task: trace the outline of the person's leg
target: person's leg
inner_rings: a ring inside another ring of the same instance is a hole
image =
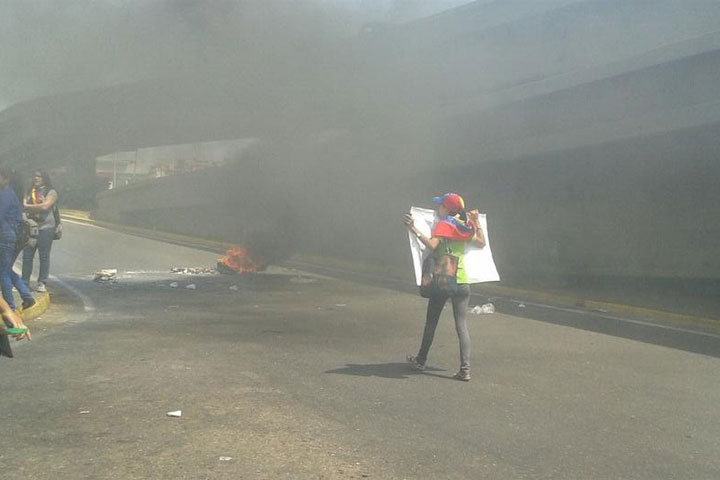
[[[0,235],[0,280],[3,299],[6,301],[12,310],[16,308],[13,296],[13,288],[10,276],[10,271],[15,242],[15,234],[4,233]]]
[[[33,266],[35,253],[37,249],[37,244],[31,246],[26,246],[23,250],[22,275],[22,279],[26,285],[29,285],[31,276],[33,271]]]
[[[448,297],[443,296],[441,297],[433,297],[429,299],[426,316],[426,321],[421,345],[416,360],[418,364],[423,365],[426,363],[428,353],[433,341],[436,328],[442,311]]]
[[[26,308],[36,302],[33,295],[26,283],[22,279],[11,267],[9,273],[10,280],[12,285],[17,289],[23,301],[23,308]]]
[[[17,289],[23,301],[23,307],[26,308],[26,306],[34,302],[34,298],[28,286],[20,277],[14,270],[13,267],[19,255],[20,251],[14,251],[12,259],[11,259],[9,272],[12,285]]]
[[[12,288],[12,285],[7,267],[5,262],[0,261],[0,269],[2,269],[0,274],[0,278],[2,294],[3,299],[6,301],[12,310],[15,310],[16,306],[14,300]]]
[[[470,289],[468,284],[459,285],[459,290],[457,294],[452,297],[453,311],[457,335],[458,335],[460,352],[460,372],[466,372],[470,370],[470,364],[471,342],[466,319],[470,296]]]
[[[39,261],[40,263],[38,281],[40,283],[46,283],[49,276],[50,262],[50,253],[54,236],[54,229],[44,229],[39,231],[38,242]]]

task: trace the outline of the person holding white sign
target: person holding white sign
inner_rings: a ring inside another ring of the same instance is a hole
[[[429,299],[423,336],[418,355],[406,357],[410,364],[418,370],[424,369],[429,351],[441,313],[447,300],[451,298],[456,330],[459,339],[460,357],[460,368],[453,378],[463,381],[470,381],[470,354],[471,344],[466,319],[470,295],[469,283],[473,283],[469,277],[465,265],[466,246],[482,247],[486,245],[485,236],[479,222],[479,213],[476,209],[466,213],[464,199],[456,193],[447,193],[432,200],[438,205],[434,223],[431,227],[430,237],[415,226],[415,220],[412,214],[406,214],[405,223],[410,231],[429,252],[425,256],[431,256],[433,260],[443,261],[439,257],[452,257],[452,269],[455,273],[451,289],[440,288],[427,295]]]

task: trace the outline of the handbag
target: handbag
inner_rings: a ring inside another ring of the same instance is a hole
[[[442,296],[451,296],[457,293],[458,289],[457,278],[457,271],[459,258],[453,255],[447,245],[443,244],[445,249],[445,253],[438,255],[430,254],[423,262],[422,274],[420,288],[420,295],[425,298],[430,298]]]
[[[37,244],[37,240],[39,235],[39,228],[37,222],[23,214],[23,218],[16,228],[16,236],[15,253],[20,252],[24,247],[29,246],[34,248]]]

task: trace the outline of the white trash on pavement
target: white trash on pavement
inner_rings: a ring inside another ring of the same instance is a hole
[[[490,303],[486,303],[481,306],[480,305],[476,305],[476,306],[472,308],[470,312],[477,315],[484,314],[491,314],[495,313],[495,308],[494,304]]]
[[[102,269],[95,273],[93,281],[101,283],[113,283],[117,281],[117,277],[118,269]]]

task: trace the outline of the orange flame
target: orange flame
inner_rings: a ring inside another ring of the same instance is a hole
[[[223,258],[218,259],[218,264],[219,270],[226,268],[237,273],[252,273],[264,270],[266,265],[262,257],[250,251],[242,245],[238,245],[228,250]]]

